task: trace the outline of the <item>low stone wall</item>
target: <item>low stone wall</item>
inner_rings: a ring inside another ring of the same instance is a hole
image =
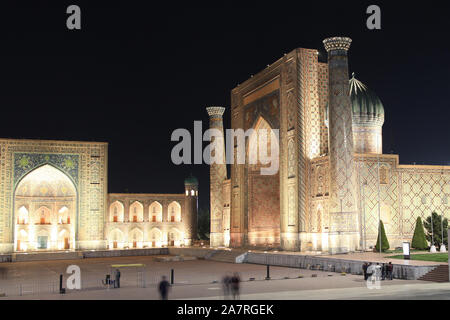
[[[36,252],[26,253],[15,253],[11,254],[11,262],[28,261],[32,261],[55,260],[65,260],[82,259],[82,252],[73,251],[71,252]]]
[[[218,250],[206,248],[199,248],[191,247],[183,248],[171,247],[169,248],[168,249],[168,254],[173,255],[178,255],[191,256],[196,257],[202,259],[207,259],[216,253]]]
[[[83,251],[83,258],[93,258],[114,257],[137,256],[165,255],[169,255],[168,248],[150,248],[146,249],[135,249],[113,250],[89,251]]]
[[[153,248],[149,249],[106,250],[99,250],[59,252],[41,252],[19,253],[14,253],[10,255],[0,255],[0,262],[12,262],[56,260],[71,260],[87,258],[119,257],[132,256],[141,256],[164,255],[168,255],[168,248]]]
[[[12,255],[10,254],[3,254],[5,255],[0,255],[0,263],[5,262],[11,262],[12,260]]]
[[[363,273],[362,268],[364,261],[358,261],[311,256],[294,255],[274,253],[257,253],[249,252],[244,262],[249,263],[289,267],[306,269],[309,266],[313,266],[320,265],[324,271],[333,272],[343,272],[360,275]],[[437,267],[438,266],[422,266],[400,265],[394,263],[393,274],[394,278],[399,279],[416,280],[425,274]]]

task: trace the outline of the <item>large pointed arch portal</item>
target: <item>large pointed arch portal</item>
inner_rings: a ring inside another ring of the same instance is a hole
[[[265,175],[261,174],[261,168],[271,166],[263,164],[259,160],[259,153],[262,146],[260,145],[261,141],[258,136],[261,134],[267,134],[266,148],[267,152],[271,152],[271,144],[280,142],[268,133],[273,129],[268,122],[261,116],[255,121],[254,130],[248,140],[246,160],[247,179],[248,189],[247,199],[248,207],[248,240],[250,245],[265,246],[271,245],[276,246],[280,244],[280,181],[279,170],[276,174],[270,175]],[[254,156],[254,159],[258,158],[257,163],[251,163],[250,158],[257,153],[258,157]],[[278,157],[273,161],[279,161]]]
[[[63,250],[74,249],[76,239],[75,232],[75,228],[77,221],[77,190],[72,180],[64,173],[60,170],[49,164],[45,164],[31,171],[24,176],[17,185],[14,192],[14,251],[20,251]]]

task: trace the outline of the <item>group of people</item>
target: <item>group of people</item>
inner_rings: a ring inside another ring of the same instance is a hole
[[[239,274],[235,272],[232,276],[229,274],[227,274],[223,277],[222,282],[223,290],[224,294],[224,298],[227,299],[229,298],[230,294],[234,300],[239,299],[240,283],[240,278]]]
[[[381,277],[381,280],[390,279],[388,280],[393,280],[393,266],[391,262],[387,263],[389,264],[384,263],[383,262],[381,266],[379,263],[373,264],[370,262],[364,262],[362,269],[363,267],[364,280],[366,280],[374,274],[378,277]]]
[[[240,285],[241,280],[239,275],[237,272],[232,275],[230,274],[225,275],[222,281],[224,296],[225,299],[229,299],[230,294],[234,300],[239,299]],[[162,276],[162,280],[158,283],[158,292],[159,290],[161,300],[167,300],[170,287],[172,287],[168,281],[166,276]],[[114,284],[114,288],[120,288],[120,278],[121,274],[119,270],[120,269],[116,269],[114,273],[115,279]]]

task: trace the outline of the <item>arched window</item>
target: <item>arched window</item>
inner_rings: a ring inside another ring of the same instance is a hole
[[[134,222],[142,222],[143,220],[143,205],[138,201],[134,201],[130,207],[130,211],[132,214],[131,221]]]
[[[181,220],[181,207],[179,203],[175,201],[174,201],[170,203],[168,208],[169,214],[169,221],[172,222],[180,222]]]
[[[155,201],[154,202],[150,204],[150,210],[151,215],[149,218],[151,222],[161,222],[162,220],[162,206],[159,202]]]
[[[35,224],[50,224],[51,222],[51,213],[50,209],[44,206],[41,206],[37,211],[35,215]]]
[[[110,215],[111,217],[110,221],[115,222],[123,222],[124,220],[124,208],[123,204],[119,201],[114,201],[110,206]]]
[[[160,247],[162,244],[162,232],[157,228],[153,228],[150,232],[151,247]]]
[[[61,224],[70,224],[70,219],[69,210],[65,205],[58,210],[58,223]]]
[[[28,224],[28,209],[27,211],[26,207],[23,206],[19,208],[18,213],[17,220],[17,224]]]

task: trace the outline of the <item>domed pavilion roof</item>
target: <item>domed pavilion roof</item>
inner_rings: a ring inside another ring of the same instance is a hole
[[[349,81],[350,95],[352,107],[353,121],[354,125],[383,125],[385,116],[383,104],[377,95],[361,82],[355,78],[355,74],[353,72],[352,77]]]
[[[184,183],[187,184],[193,184],[198,185],[198,179],[191,174],[190,176],[185,179]]]

